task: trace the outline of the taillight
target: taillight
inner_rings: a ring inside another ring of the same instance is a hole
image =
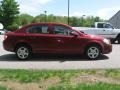
[[[7,39],[8,36],[5,34],[4,36],[4,40]]]

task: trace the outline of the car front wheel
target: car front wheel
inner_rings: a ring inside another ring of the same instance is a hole
[[[86,54],[87,58],[92,59],[96,59],[100,56],[101,52],[99,47],[97,46],[91,46],[86,49]]]
[[[17,57],[21,60],[24,60],[29,58],[31,54],[31,49],[26,46],[21,46],[17,47],[15,52]]]

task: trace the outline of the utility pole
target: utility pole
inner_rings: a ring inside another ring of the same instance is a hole
[[[44,11],[45,15],[45,22],[47,22],[47,11]]]
[[[68,26],[70,22],[69,18],[70,20],[70,0],[68,0]]]
[[[82,27],[84,23],[84,17],[87,15],[82,15]]]

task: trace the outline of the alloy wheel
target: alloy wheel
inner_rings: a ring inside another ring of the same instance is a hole
[[[92,46],[94,47],[89,47],[87,51],[87,54],[88,58],[93,59],[95,59],[99,57],[100,53],[100,49],[98,47]]]
[[[29,48],[28,48],[24,46],[20,46],[22,47],[18,47],[16,51],[16,54],[19,59],[23,60],[28,58],[30,54],[30,52]]]

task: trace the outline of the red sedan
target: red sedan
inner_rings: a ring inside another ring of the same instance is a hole
[[[96,59],[102,54],[107,54],[111,52],[112,50],[112,46],[109,40],[105,39],[105,38],[92,35],[88,35],[83,33],[79,31],[74,30],[73,28],[67,25],[62,24],[50,23],[34,23],[36,24],[32,24],[25,26],[14,32],[10,32],[5,34],[5,39],[3,42],[4,49],[8,51],[15,52],[18,58],[22,60],[27,59],[32,55],[32,53],[44,53],[50,54],[48,53],[57,54],[82,54],[86,55],[87,58],[92,59]]]

